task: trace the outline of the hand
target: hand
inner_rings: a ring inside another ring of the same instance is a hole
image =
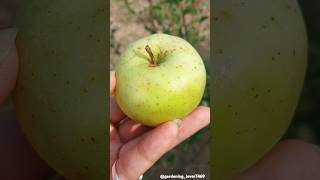
[[[16,30],[12,28],[9,28],[12,23],[12,13],[9,9],[14,9],[12,6],[14,1],[6,1],[0,0],[0,180],[18,180],[22,179],[27,180],[41,180],[53,174],[53,171],[40,159],[31,146],[24,137],[20,129],[12,108],[6,108],[4,110],[5,103],[14,87],[17,78],[18,66],[17,53],[14,42],[16,34]]]
[[[168,151],[210,123],[210,109],[206,107],[201,106],[197,108],[188,116],[181,120],[177,120],[165,123],[155,128],[146,127],[136,122],[125,116],[125,115],[118,107],[113,97],[111,97],[110,104],[110,169],[116,161],[116,170],[121,180],[133,180],[138,179],[139,176],[143,174],[163,155]],[[116,81],[114,72],[110,72],[110,96],[114,92]]]
[[[5,101],[14,87],[16,81],[17,75],[17,54],[14,42],[15,40],[16,33],[15,29],[9,28],[11,29],[0,29],[0,82],[1,85],[0,90],[0,106]]]
[[[234,180],[304,180],[320,180],[320,150],[317,146],[310,144],[304,142],[299,140],[286,140],[277,144],[267,155],[237,178]]]

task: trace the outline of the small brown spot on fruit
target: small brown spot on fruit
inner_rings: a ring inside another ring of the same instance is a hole
[[[275,17],[271,16],[270,20],[271,18],[271,21],[275,21],[276,20]]]

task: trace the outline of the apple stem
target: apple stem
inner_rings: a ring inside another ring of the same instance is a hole
[[[153,54],[149,45],[147,45],[146,44],[145,49],[149,55],[151,59],[152,65],[157,66],[157,64],[156,59],[155,59]]]

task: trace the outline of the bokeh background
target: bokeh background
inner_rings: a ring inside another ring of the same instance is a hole
[[[320,19],[320,0],[299,0],[300,5],[304,16],[308,34],[309,43],[308,66],[306,77],[302,94],[292,123],[284,138],[297,138],[302,139],[308,142],[313,143],[320,145]]]
[[[110,40],[111,41],[110,54],[111,60],[110,69],[114,69],[114,63],[118,60],[121,53],[125,50],[129,43],[150,34],[160,32],[178,36],[184,38],[196,48],[207,66],[209,61],[210,53],[210,0],[110,0],[110,7],[111,13],[110,22],[111,29]],[[206,175],[206,179],[210,179],[210,134],[209,127],[202,130],[190,138],[173,150],[169,152],[152,167],[144,176],[144,180],[158,179],[161,174],[169,175],[170,174],[192,174],[197,173]],[[210,104],[208,91],[209,83],[207,83],[205,93],[203,98],[201,104],[207,106]],[[207,70],[207,82],[209,82],[210,75]]]

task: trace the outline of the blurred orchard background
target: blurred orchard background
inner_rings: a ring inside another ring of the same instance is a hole
[[[114,63],[118,60],[121,53],[125,50],[129,43],[148,35],[159,32],[178,36],[183,38],[193,45],[198,51],[207,67],[210,55],[210,0],[110,0],[110,7],[111,13],[110,22],[111,31],[110,38],[111,43],[110,50],[110,54],[111,60],[110,69],[114,69]],[[190,174],[197,173],[206,175],[206,179],[209,179],[210,171],[209,160],[210,162],[210,132],[208,127],[199,132],[190,138],[173,150],[169,152],[160,160],[144,175],[144,179],[159,179],[160,174]],[[209,83],[207,82],[205,93],[203,98],[201,104],[207,106],[210,104],[209,99]],[[208,70],[207,72],[208,82],[210,77]]]

